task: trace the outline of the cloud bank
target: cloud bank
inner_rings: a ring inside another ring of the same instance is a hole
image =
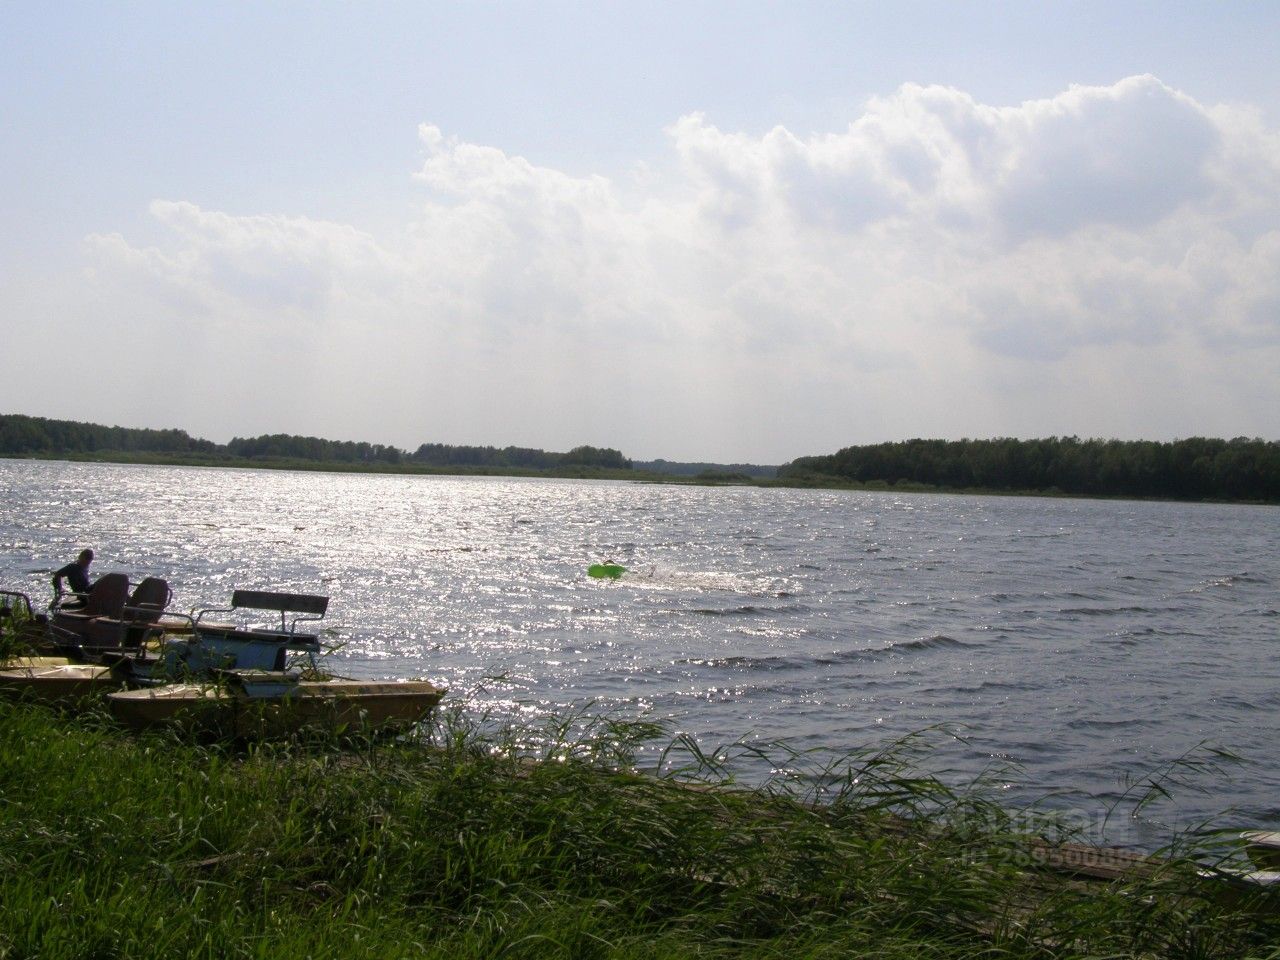
[[[148,359],[193,371],[166,398],[172,423],[213,436],[280,430],[405,444],[436,440],[565,448],[583,442],[615,445],[631,455],[775,461],[859,442],[910,437],[1075,434],[1109,436],[1280,435],[1280,137],[1247,108],[1203,105],[1152,76],[1140,76],[1011,106],[986,106],[958,89],[910,84],[869,103],[844,131],[802,136],[779,126],[761,135],[721,130],[702,113],[681,117],[668,128],[669,154],[624,175],[580,177],[421,126],[420,209],[406,212],[404,228],[384,237],[303,216],[237,215],[164,199],[150,205],[166,240],[142,247],[115,233],[87,239],[92,266],[78,322],[146,347]]]

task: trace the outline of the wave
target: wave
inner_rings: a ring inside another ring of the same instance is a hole
[[[1205,585],[1209,587],[1223,587],[1234,586],[1237,584],[1261,584],[1266,582],[1266,580],[1246,572],[1239,574],[1232,574],[1212,579]]]
[[[673,665],[756,670],[806,670],[816,666],[833,666],[858,662],[872,662],[896,655],[908,655],[941,649],[969,648],[976,646],[941,634],[935,636],[896,642],[882,647],[847,650],[807,656],[793,655],[777,655],[761,656],[739,655],[705,658],[681,658],[673,661]]]
[[[1068,721],[1066,725],[1069,729],[1104,730],[1149,725],[1156,721],[1139,716],[1127,715],[1110,719],[1092,718],[1079,718]]]
[[[1143,614],[1156,612],[1147,607],[1141,606],[1126,606],[1124,607],[1079,607],[1061,608],[1056,612],[1061,615],[1098,616],[1130,614]]]
[[[941,649],[948,649],[963,648],[971,646],[960,640],[941,634],[935,636],[905,641],[890,645],[891,649],[907,651]]]
[[[800,614],[809,612],[809,607],[799,604],[787,606],[762,606],[750,604],[729,608],[718,608],[702,607],[668,611],[674,613],[690,613],[705,616],[721,617],[752,616],[770,616],[782,614]]]
[[[950,684],[940,687],[930,687],[924,688],[926,692],[950,693],[967,695],[1009,691],[1022,692],[1036,690],[1041,685],[1014,681],[997,681],[985,680],[977,684],[961,685]]]
[[[655,566],[630,568],[620,581],[633,589],[674,592],[733,593],[754,596],[790,596],[798,590],[795,584],[783,578],[756,574],[743,574],[723,572],[702,572],[665,569]]]
[[[720,668],[742,668],[750,670],[783,670],[806,669],[814,662],[806,658],[775,655],[763,657],[756,657],[744,655],[733,656],[702,658],[679,658],[673,661],[673,665]]]

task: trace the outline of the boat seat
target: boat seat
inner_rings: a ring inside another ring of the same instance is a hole
[[[149,636],[161,631],[156,625],[171,600],[171,591],[166,581],[156,577],[146,577],[129,594],[127,578],[122,574],[107,574],[94,584],[84,607],[71,610],[55,610],[53,622],[67,642],[84,649],[79,652],[140,648]]]
[[[322,650],[318,635],[298,632],[298,624],[323,620],[330,599],[325,596],[254,590],[234,590],[230,608],[210,608],[199,611],[193,619],[194,641],[189,650],[189,661],[201,669],[263,669],[278,671],[287,668],[290,653],[304,654],[314,665],[315,656]],[[279,627],[250,627],[207,621],[205,616],[240,612],[242,611],[269,611],[280,615]]]
[[[145,577],[134,589],[124,607],[123,619],[139,624],[154,623],[163,615],[172,598],[172,592],[166,580],[158,577]]]
[[[117,617],[121,615],[128,600],[129,587],[127,577],[121,573],[108,573],[98,579],[87,594],[83,595],[85,599],[83,606],[67,610],[54,609],[55,616],[60,619],[64,617],[71,620],[89,619],[100,616]]]
[[[83,656],[93,648],[120,646],[123,642],[124,626],[122,619],[128,596],[128,579],[123,573],[109,573],[98,579],[85,597],[84,606],[68,610],[52,607],[48,623],[50,638],[56,648],[77,656]]]
[[[207,614],[232,613],[244,610],[271,611],[280,614],[280,632],[296,636],[298,623],[316,622],[324,618],[330,598],[326,596],[253,590],[234,590],[230,608],[210,608],[200,611],[195,618],[198,629],[205,629],[204,618]],[[290,622],[288,614],[298,614]]]

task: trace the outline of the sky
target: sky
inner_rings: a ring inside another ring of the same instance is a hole
[[[580,444],[613,447],[636,459],[779,463],[852,445],[918,437],[1280,437],[1280,3],[705,2],[11,3],[0,4],[0,224],[0,412],[185,431],[214,440],[278,432],[415,447],[426,442],[567,449]]]

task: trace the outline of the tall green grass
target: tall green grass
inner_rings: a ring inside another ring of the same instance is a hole
[[[27,603],[16,597],[8,595],[0,595],[0,665],[14,657],[30,655],[36,646],[44,638],[44,629],[34,620],[32,611]]]
[[[414,740],[383,743],[331,738],[257,745],[203,743],[173,735],[124,736],[100,716],[65,717],[34,706],[0,702],[0,958],[196,957],[835,958],[1152,956],[1173,958],[1277,956],[1280,928],[1256,903],[1230,905],[1185,862],[1173,862],[1150,876],[1104,886],[1030,870],[1026,836],[978,791],[958,791],[912,772],[909,743],[806,771],[795,753],[777,756],[778,776],[761,792],[734,788],[731,759],[677,737],[649,775],[634,773],[636,750],[664,735],[658,727],[585,714],[557,719],[533,731],[489,722],[458,709],[441,711],[429,744]]]

